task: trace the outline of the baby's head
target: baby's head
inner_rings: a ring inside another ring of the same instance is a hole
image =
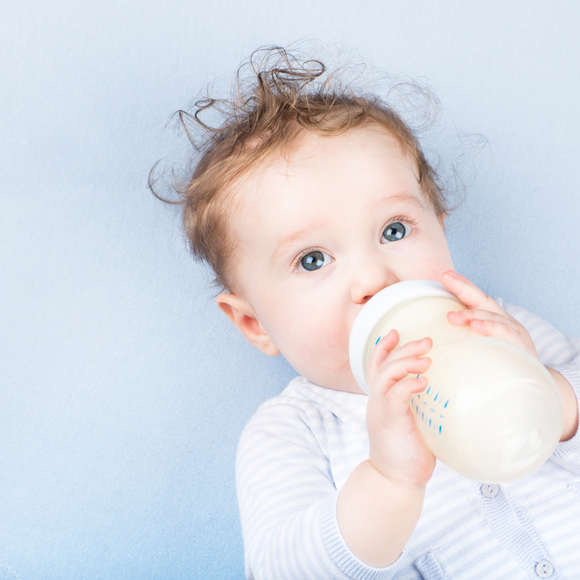
[[[270,52],[264,66],[256,70],[255,82],[240,86],[228,118],[202,146],[202,156],[190,180],[182,190],[185,226],[194,256],[209,263],[223,289],[216,302],[252,344],[270,356],[281,352],[298,372],[318,384],[338,390],[361,392],[351,374],[348,359],[348,338],[354,319],[364,304],[381,289],[396,282],[413,279],[438,280],[443,272],[453,267],[443,229],[446,206],[434,173],[414,136],[402,119],[379,99],[337,89],[331,82],[314,84],[325,72],[320,62],[299,63],[279,50]],[[216,104],[208,100],[201,107]]]

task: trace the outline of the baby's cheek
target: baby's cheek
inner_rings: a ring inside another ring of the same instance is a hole
[[[341,313],[345,309],[337,304],[327,295],[324,300],[311,301],[307,304],[299,303],[290,300],[278,302],[278,308],[272,308],[271,312],[276,312],[274,319],[270,320],[270,331],[275,330],[277,345],[290,363],[297,371],[319,384],[330,386],[350,371],[348,355],[349,325]]]
[[[350,368],[348,354],[349,331],[338,320],[336,321],[328,321],[324,324],[321,324],[318,329],[312,328],[311,335],[312,339],[310,342],[312,349],[316,351],[317,357],[329,370],[333,369],[338,372],[342,373]]]

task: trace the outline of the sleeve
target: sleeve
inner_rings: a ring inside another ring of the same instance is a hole
[[[324,433],[317,433],[316,420],[304,421],[306,411],[286,404],[276,404],[259,410],[246,427],[239,443],[236,467],[237,489],[245,551],[246,575],[249,580],[295,580],[301,578],[312,580],[348,579],[385,580],[392,578],[397,564],[381,569],[370,567],[355,557],[346,545],[339,530],[336,514],[337,491],[328,462],[317,439],[324,438]]]
[[[576,396],[576,406],[580,400],[580,340],[576,338],[565,337],[551,325],[539,317],[519,307],[504,304],[498,299],[501,306],[512,316],[525,326],[534,342],[541,362],[546,366],[555,370],[565,377],[570,384]],[[556,463],[567,469],[576,473],[580,473],[580,431],[569,440],[558,444],[551,458]]]

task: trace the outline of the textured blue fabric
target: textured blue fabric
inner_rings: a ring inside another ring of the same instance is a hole
[[[580,5],[571,2],[529,3],[499,1],[467,3],[458,0],[391,2],[372,0],[354,6],[352,2],[257,0],[251,3],[138,0],[88,2],[25,0],[0,5],[0,560],[4,576],[26,580],[243,578],[243,552],[234,486],[235,447],[243,426],[262,401],[278,393],[295,373],[282,359],[268,359],[248,346],[214,305],[206,271],[189,259],[175,211],[154,199],[144,188],[150,167],[176,147],[173,131],[163,129],[172,112],[187,105],[209,80],[229,78],[242,57],[261,44],[287,44],[305,36],[356,48],[379,69],[425,77],[434,84],[448,114],[442,121],[448,129],[484,133],[489,139],[491,152],[463,165],[478,167],[478,176],[463,205],[448,221],[448,236],[457,268],[488,292],[533,311],[567,334],[580,334],[580,246],[578,182],[580,50],[577,40]]]

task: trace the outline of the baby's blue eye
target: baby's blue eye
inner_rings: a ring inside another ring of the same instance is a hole
[[[407,224],[403,224],[402,222],[395,222],[388,225],[383,232],[381,238],[381,242],[395,242],[400,240],[409,234],[412,230],[411,226]]]
[[[303,270],[309,271],[313,271],[317,270],[330,263],[331,259],[328,255],[318,250],[315,250],[310,252],[303,256],[300,260],[300,265]]]

